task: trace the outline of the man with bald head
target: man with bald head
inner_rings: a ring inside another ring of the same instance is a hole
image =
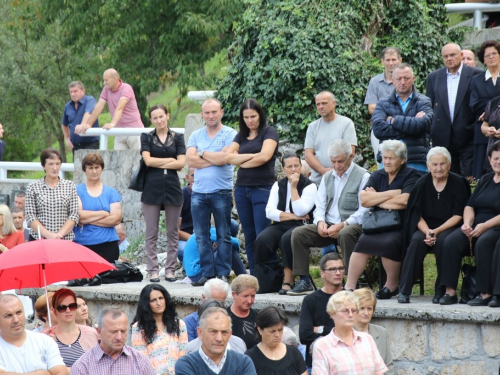
[[[25,330],[26,319],[22,302],[16,295],[8,294],[4,294],[0,296],[0,373],[17,374],[36,374],[67,375],[68,371],[61,356],[56,342],[48,336],[43,334]]]
[[[464,49],[463,51],[462,49],[462,61],[464,64],[472,67],[476,67],[477,61],[476,63],[475,55],[473,51],[468,49]]]
[[[433,146],[442,146],[448,149],[452,157],[451,171],[466,176],[472,176],[473,154],[474,124],[475,120],[474,115],[469,105],[470,99],[470,83],[473,77],[482,72],[481,70],[464,64],[462,60],[463,56],[460,46],[450,42],[442,48],[441,54],[445,67],[435,70],[428,75],[426,95],[431,99],[434,116],[432,125],[431,136]]]
[[[103,75],[104,87],[101,93],[100,98],[91,115],[85,122],[75,127],[75,133],[82,134],[95,122],[107,104],[112,117],[110,122],[104,125],[102,129],[123,128],[144,128],[133,89],[129,84],[125,83],[121,80],[118,72],[114,69],[107,69]],[[124,150],[131,149],[140,150],[140,136],[116,136],[114,143],[114,150]]]
[[[328,154],[328,147],[335,139],[344,139],[351,144],[353,155],[357,144],[357,137],[354,125],[351,119],[337,114],[335,110],[337,103],[334,94],[328,91],[318,93],[315,99],[316,108],[321,117],[308,125],[305,142],[305,159],[312,170],[310,180],[319,185],[324,174],[332,169],[330,160]]]

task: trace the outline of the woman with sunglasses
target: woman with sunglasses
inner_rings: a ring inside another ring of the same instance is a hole
[[[70,369],[74,363],[87,351],[93,347],[98,343],[98,336],[95,329],[84,325],[78,325],[75,321],[78,305],[74,292],[66,288],[62,288],[55,292],[51,300],[52,304],[51,309],[57,317],[58,321],[57,325],[44,330],[41,332],[53,337],[57,344],[61,355],[66,366]]]

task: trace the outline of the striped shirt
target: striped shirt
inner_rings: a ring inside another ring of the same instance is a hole
[[[58,346],[59,350],[64,362],[67,367],[71,367],[85,352],[81,345],[79,341],[81,336],[81,331],[77,339],[74,343],[67,345],[63,343],[56,337],[56,342]]]
[[[313,352],[312,375],[349,375],[372,374],[379,375],[389,370],[380,355],[376,345],[372,337],[368,334],[352,330],[353,334],[353,340],[352,345],[349,345],[336,336],[334,328],[328,335],[319,339],[314,346]]]
[[[147,357],[131,347],[127,345],[124,346],[119,356],[115,359],[106,354],[98,344],[87,352],[77,361],[73,364],[70,375],[156,375]]]

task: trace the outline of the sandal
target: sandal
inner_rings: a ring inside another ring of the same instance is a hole
[[[290,283],[286,282],[282,284],[282,288],[278,291],[279,295],[287,295],[288,291],[290,291],[294,286]],[[291,289],[285,289],[283,288],[285,286],[287,286]]]

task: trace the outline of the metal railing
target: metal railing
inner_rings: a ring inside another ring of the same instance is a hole
[[[473,13],[473,28],[480,30],[482,29],[482,18],[484,12],[500,12],[500,4],[482,3],[455,3],[453,4],[446,4],[445,6],[448,13]]]

